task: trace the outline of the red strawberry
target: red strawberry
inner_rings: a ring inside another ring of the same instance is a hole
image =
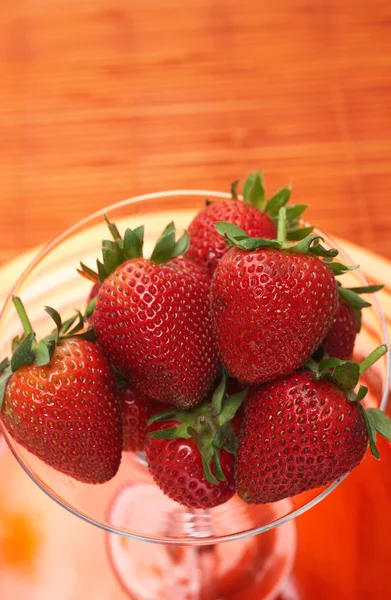
[[[211,203],[207,201],[206,208],[199,212],[190,224],[188,231],[190,239],[190,246],[187,257],[206,269],[212,275],[220,259],[227,251],[226,243],[216,230],[215,225],[218,221],[230,222],[238,226],[250,236],[271,239],[276,237],[277,230],[273,219],[277,216],[278,208],[289,201],[290,193],[290,188],[283,188],[266,203],[263,185],[263,177],[261,172],[251,173],[245,183],[243,191],[244,201],[239,200],[236,191],[236,181],[233,185],[232,192],[233,198]],[[305,206],[290,207],[290,226],[296,230],[297,218],[304,212]],[[309,232],[312,228],[305,230]]]
[[[324,349],[330,357],[336,357],[344,360],[348,360],[352,357],[357,333],[357,320],[355,310],[340,298],[338,308],[331,327],[322,344]]]
[[[232,376],[245,383],[262,383],[290,372],[304,364],[320,344],[331,325],[338,306],[338,296],[336,280],[330,266],[321,260],[317,256],[336,256],[337,250],[327,251],[317,241],[317,236],[309,236],[294,246],[288,246],[281,242],[250,238],[232,224],[218,224],[219,231],[224,233],[235,246],[228,251],[221,260],[214,274],[211,289],[212,313],[216,339],[223,363]]]
[[[121,412],[123,431],[123,450],[136,452],[144,450],[144,444],[148,428],[147,424],[149,419],[155,414],[161,410],[161,406],[149,399],[141,393],[136,391],[129,385],[118,390],[117,396]]]
[[[106,358],[95,344],[79,337],[58,338],[62,325],[59,315],[52,309],[47,309],[55,319],[59,330],[38,344],[19,299],[13,300],[26,327],[25,336],[14,353],[10,365],[1,378],[1,386],[4,392],[1,414],[4,425],[17,442],[55,469],[84,483],[102,483],[111,479],[116,473],[120,463],[122,447],[122,431],[120,415],[115,396],[115,379]]]
[[[218,386],[211,402],[207,402],[189,411],[167,411],[156,416],[150,426],[150,433],[146,440],[145,450],[149,469],[155,480],[164,493],[179,503],[192,508],[210,508],[222,504],[231,498],[235,493],[234,468],[237,439],[235,434],[239,432],[240,420],[236,413],[248,390],[227,397],[225,375],[222,383]]]
[[[101,285],[101,283],[94,283],[94,284],[91,289],[89,294],[87,303],[88,303],[95,298],[96,298],[99,292]]]
[[[322,344],[323,348],[330,357],[336,357],[346,361],[352,357],[357,333],[360,331],[361,323],[361,309],[371,306],[369,302],[364,301],[358,294],[367,293],[373,293],[382,289],[382,285],[348,288],[338,287],[340,295],[339,304],[333,323]]]
[[[116,240],[108,252],[107,246],[103,247],[104,264],[98,263],[102,283],[94,311],[94,325],[98,343],[115,367],[131,380],[132,386],[149,397],[167,404],[183,407],[191,407],[202,401],[213,385],[218,365],[218,357],[212,331],[209,300],[209,281],[207,275],[198,267],[184,258],[177,258],[186,248],[188,239],[186,234],[175,244],[175,226],[171,222],[157,243],[150,260],[142,258],[142,235],[139,230],[126,230],[124,240]]]
[[[273,222],[265,213],[242,201],[231,199],[208,204],[205,209],[198,213],[191,223],[188,229],[190,240],[190,247],[187,254],[188,258],[207,269],[210,275],[212,275],[219,261],[228,249],[224,239],[217,232],[215,226],[216,221],[225,221],[233,223],[239,226],[251,236],[274,239],[276,235],[276,228]]]
[[[366,451],[370,439],[372,452],[378,457],[375,441],[376,431],[391,441],[391,423],[384,413],[376,409],[364,409],[360,402],[368,389],[362,386],[356,396],[351,388],[356,386],[360,374],[386,352],[386,346],[381,346],[359,365],[334,359],[327,359],[315,365],[316,373],[305,370],[298,371],[254,390],[251,394],[240,435],[236,472],[238,492],[242,499],[248,503],[265,503],[274,502],[328,484],[351,471],[360,463]]]

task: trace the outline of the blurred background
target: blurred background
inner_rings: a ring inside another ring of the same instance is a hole
[[[391,187],[391,47],[390,42],[391,4],[386,0],[241,0],[143,0],[137,3],[126,0],[15,0],[3,3],[0,15],[0,261],[7,261],[24,250],[48,240],[80,218],[105,205],[141,193],[181,187],[227,190],[231,181],[256,168],[263,168],[269,193],[290,182],[294,186],[293,201],[309,203],[308,218],[331,234],[339,235],[391,258],[391,204],[388,193]]]
[[[352,253],[370,279],[387,283],[381,302],[391,323],[391,116],[391,4],[386,0],[137,0],[3,0],[0,12],[0,293],[2,300],[26,262],[26,256],[7,264],[24,252],[52,238],[79,219],[100,208],[133,195],[176,188],[201,188],[228,191],[231,181],[259,168],[264,171],[268,194],[289,183],[293,185],[293,202],[309,204],[307,219],[329,233],[354,243]],[[105,534],[73,518],[42,495],[5,450],[0,467],[9,485],[0,495],[0,598],[10,600],[29,595],[30,600],[43,600],[47,597],[68,600],[117,600],[126,597],[107,562]],[[380,463],[366,461],[332,496],[297,521],[299,544],[292,589],[280,599],[373,600],[390,598],[386,577],[391,547],[388,531],[391,526],[389,477],[391,457],[390,447],[381,443],[383,459]],[[59,594],[58,580],[69,582]]]

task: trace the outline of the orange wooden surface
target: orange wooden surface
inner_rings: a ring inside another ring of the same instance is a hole
[[[260,165],[266,172],[270,190],[292,181],[296,199],[311,204],[309,216],[320,228],[368,247],[374,244],[379,252],[391,258],[391,121],[388,116],[391,103],[391,6],[388,0],[241,0],[136,0],[3,0],[0,15],[0,261],[8,260],[21,250],[49,239],[79,218],[104,205],[136,193],[183,186],[225,189],[231,180]]]

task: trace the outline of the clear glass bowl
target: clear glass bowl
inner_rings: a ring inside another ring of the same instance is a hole
[[[22,467],[35,483],[54,500],[79,517],[105,530],[132,538],[166,544],[203,545],[240,538],[267,531],[299,515],[314,506],[334,490],[341,480],[330,485],[271,505],[248,506],[236,496],[224,505],[208,511],[192,511],[173,502],[165,496],[152,481],[142,457],[131,453],[124,453],[120,469],[115,478],[105,484],[97,486],[80,483],[54,470],[29,453],[9,436],[1,424],[6,441]],[[74,309],[84,307],[91,285],[75,271],[81,261],[93,267],[100,252],[101,239],[109,237],[103,217],[105,211],[122,229],[145,224],[145,254],[150,252],[157,237],[169,221],[174,220],[178,231],[185,229],[196,212],[202,208],[206,197],[213,201],[231,196],[226,194],[209,191],[178,190],[136,197],[108,207],[79,222],[46,246],[25,271],[11,291],[0,316],[0,357],[9,356],[12,338],[20,332],[20,325],[11,301],[11,295],[16,294],[22,298],[38,336],[44,335],[52,329],[52,323],[42,307],[48,304],[60,311],[64,318]],[[373,295],[371,308],[363,310],[363,327],[356,343],[355,358],[360,359],[379,344],[388,342],[385,320],[377,300]],[[389,388],[390,358],[389,353],[366,373],[366,383],[369,387],[368,402],[378,407],[385,409]],[[358,269],[344,276],[344,281],[350,285],[362,285],[368,283]],[[340,248],[341,262],[353,263]],[[335,246],[331,239],[324,236],[328,245]]]

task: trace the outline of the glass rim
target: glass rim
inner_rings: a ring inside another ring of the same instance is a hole
[[[96,520],[76,509],[53,493],[24,463],[9,441],[7,433],[0,419],[0,428],[9,448],[19,464],[34,483],[47,495],[54,501],[76,517],[109,533],[118,535],[135,540],[159,544],[198,546],[205,546],[213,544],[238,540],[267,532],[300,516],[318,504],[339,486],[350,473],[343,476],[329,485],[315,497],[290,513],[276,519],[265,525],[240,532],[225,535],[205,537],[171,538],[160,537],[156,538],[128,532],[114,526]],[[206,190],[178,189],[139,195],[111,204],[90,214],[78,221],[47,243],[43,247],[24,269],[6,297],[0,312],[0,322],[7,306],[15,290],[23,283],[30,273],[50,251],[71,235],[98,217],[102,217],[110,211],[123,208],[130,204],[161,198],[184,196],[207,197],[209,196],[222,199],[232,199],[231,193]],[[387,346],[384,390],[379,407],[383,412],[386,407],[390,389],[391,367],[391,355],[388,331],[385,316],[375,293],[372,304],[380,323],[384,342]],[[369,285],[365,275],[358,269],[356,273],[365,285]],[[329,244],[336,245],[331,237],[320,232],[322,236]],[[354,264],[349,255],[341,248],[351,264]]]

